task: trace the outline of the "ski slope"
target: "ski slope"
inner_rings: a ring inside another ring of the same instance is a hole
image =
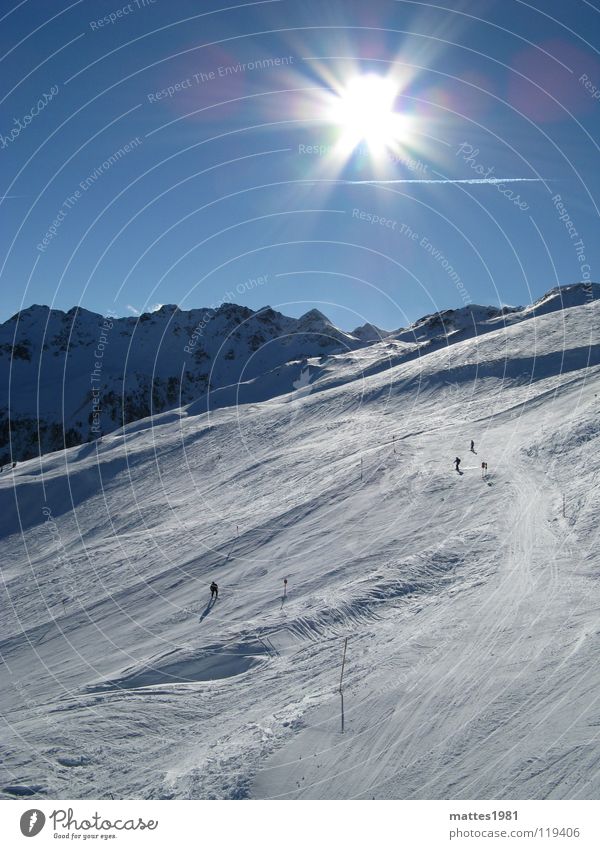
[[[600,491],[600,302],[592,301],[498,328],[398,364],[390,360],[390,340],[330,358],[303,389],[268,400],[200,412],[191,405],[128,425],[94,443],[30,460],[0,475],[0,531],[2,535],[1,680],[5,751],[0,765],[2,798],[359,798],[597,798],[600,788],[600,628],[598,622],[598,507]],[[343,641],[348,638],[342,702],[339,688]],[[219,583],[219,599],[211,607],[208,584]],[[462,457],[460,476],[452,468],[455,455]],[[481,460],[490,464],[487,480],[481,477]]]

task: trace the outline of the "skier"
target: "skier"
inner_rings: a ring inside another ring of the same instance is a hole
[[[474,440],[471,439],[470,446],[471,453],[472,452],[474,452]]]
[[[482,462],[481,466],[482,472],[482,477],[485,477],[487,474],[487,470],[488,466],[487,462]]]
[[[218,586],[214,579],[210,586],[211,596],[211,600],[214,599],[218,598]]]
[[[455,467],[457,472],[461,471],[459,469],[459,468],[461,461],[462,460],[458,457],[456,457],[455,460]]]

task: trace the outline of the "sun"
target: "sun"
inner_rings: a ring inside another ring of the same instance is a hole
[[[402,141],[407,131],[407,117],[393,110],[398,93],[396,86],[392,80],[375,74],[367,74],[355,77],[349,81],[332,103],[331,108],[330,120],[340,128],[340,145],[346,152],[350,152],[364,141],[372,153],[381,153]]]

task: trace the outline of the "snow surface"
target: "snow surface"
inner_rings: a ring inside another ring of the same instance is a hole
[[[4,752],[0,769],[0,795],[46,798],[492,798],[597,798],[600,791],[600,630],[598,619],[600,452],[600,309],[598,300],[577,298],[574,307],[539,311],[513,323],[500,314],[497,328],[424,352],[413,339],[392,338],[343,354],[313,358],[294,374],[295,391],[204,412],[200,402],[128,425],[96,442],[30,460],[0,475],[3,594],[0,627]],[[343,640],[348,639],[342,702],[339,687]],[[219,599],[211,607],[208,585],[219,582]],[[462,457],[461,476],[452,468],[455,455]],[[481,477],[481,460],[489,463],[488,479]]]

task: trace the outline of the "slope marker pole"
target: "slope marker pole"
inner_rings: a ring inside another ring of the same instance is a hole
[[[344,708],[343,691],[342,687],[343,683],[343,678],[348,638],[346,637],[344,641],[344,647],[342,661],[340,680],[339,688],[339,692],[341,701],[341,732],[344,733]]]

